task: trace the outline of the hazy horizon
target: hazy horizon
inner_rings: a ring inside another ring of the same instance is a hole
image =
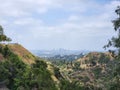
[[[83,49],[85,50],[80,49],[82,50],[78,49],[74,50],[76,49],[67,49],[59,48],[57,49],[28,49],[31,51],[81,51],[86,52],[84,51],[91,52],[107,52],[109,51],[104,49],[102,50],[87,50]]]
[[[40,49],[47,50],[57,49],[61,48],[69,50],[80,50],[99,51],[104,51],[103,46],[107,44],[108,39],[109,39],[115,34],[113,28],[112,22],[111,21],[116,18],[116,15],[114,11],[119,4],[120,6],[120,1],[118,0],[35,0],[1,0],[2,4],[0,6],[0,25],[2,25],[4,29],[6,35],[12,38],[12,42],[21,44],[26,48],[30,50],[42,50]]]

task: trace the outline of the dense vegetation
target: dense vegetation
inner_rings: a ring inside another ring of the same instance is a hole
[[[0,53],[2,53],[4,55],[5,59],[4,61],[0,62],[0,85],[4,85],[3,84],[7,86],[10,90],[31,90],[37,88],[35,89],[42,90],[56,90],[56,88],[55,84],[51,78],[51,74],[49,72],[46,68],[47,68],[47,64],[44,61],[40,60],[36,60],[36,62],[30,65],[28,65],[24,63],[23,62],[19,57],[12,52],[10,50],[7,46],[7,44],[4,48],[0,48]]]

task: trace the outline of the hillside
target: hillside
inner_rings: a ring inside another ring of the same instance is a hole
[[[34,62],[36,58],[34,55],[22,46],[19,44],[15,43],[13,44],[7,44],[7,46],[14,54],[18,55],[21,60],[23,60],[23,62],[27,63],[25,64],[30,64],[34,63]],[[0,44],[1,49],[2,48],[5,47],[6,44]],[[0,60],[3,60],[4,58],[1,53],[0,55]]]
[[[118,62],[112,57],[110,53],[92,52],[89,53],[83,56],[76,60],[71,61],[67,60],[67,62],[62,62],[59,60],[55,60],[58,62],[56,63],[49,60],[46,60],[36,57],[33,55],[26,49],[20,45],[18,44],[0,44],[0,89],[17,90],[73,90],[74,87],[74,90],[107,90],[107,88],[109,88],[110,81],[113,76],[114,69],[113,69]]]
[[[80,67],[84,69],[89,68],[95,66],[103,65],[108,63],[108,62],[113,60],[113,58],[110,53],[106,52],[108,53],[93,52],[91,52],[89,53],[82,58],[80,58],[74,62],[79,63],[80,63]]]
[[[103,87],[106,90],[107,85],[110,79],[111,77],[112,79],[112,72],[114,72],[113,68],[114,68],[117,62],[114,60],[110,53],[105,53],[95,52],[91,52],[89,53],[83,57],[78,59],[78,60],[73,61],[73,62],[66,63],[63,65],[58,67],[62,68],[60,69],[61,73],[65,76],[67,76],[66,80],[67,78],[68,80],[74,82],[78,82],[76,83],[84,86],[85,85],[86,87],[89,86],[88,90],[91,88],[93,88],[92,90],[98,90],[98,89],[102,90]]]
[[[38,58],[33,55],[26,49],[20,45],[18,44],[0,44],[0,77],[0,90],[33,90],[57,90],[59,82],[60,81],[56,78],[54,69],[56,68],[52,65],[46,63],[43,59],[39,58]],[[56,79],[58,83],[56,84],[55,85]]]

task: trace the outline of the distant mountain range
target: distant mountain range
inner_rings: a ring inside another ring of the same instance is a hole
[[[60,56],[69,55],[78,55],[82,53],[85,54],[90,52],[86,50],[70,50],[62,49],[58,49],[56,50],[29,50],[35,55],[41,57],[52,57],[56,55],[62,55]]]

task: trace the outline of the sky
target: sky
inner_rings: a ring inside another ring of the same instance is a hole
[[[2,25],[4,29],[5,34],[11,38],[12,38],[12,42],[10,43],[18,43],[22,45],[26,48],[30,50],[47,50],[63,48],[63,49],[78,50],[104,50],[103,47],[111,37],[115,34],[113,28],[111,21],[115,19],[117,16],[114,11],[119,4],[120,6],[120,0],[0,0],[1,3],[0,8],[0,25]]]

